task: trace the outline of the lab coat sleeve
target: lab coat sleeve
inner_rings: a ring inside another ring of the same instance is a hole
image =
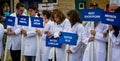
[[[105,38],[103,34],[105,32],[107,32],[108,26],[106,24],[103,29],[104,29],[103,32],[96,32],[95,39],[99,41],[106,42],[107,42],[107,37],[108,39],[107,35]]]
[[[2,24],[0,24],[0,40],[1,42],[4,34],[4,28]]]
[[[21,33],[21,28],[17,28],[19,29],[14,30],[15,35],[17,35]]]
[[[82,34],[84,30],[84,27],[80,27],[77,31],[78,37],[77,44],[75,46],[71,46],[70,49],[72,52],[73,53],[75,53],[82,45]]]
[[[69,21],[69,20],[65,22],[63,31],[66,32],[67,32],[71,29],[71,25]],[[66,20],[67,20],[67,19],[66,18]]]
[[[95,39],[99,41],[106,42],[107,42],[107,37],[105,37],[104,38],[103,33],[101,33],[97,32],[95,36]]]
[[[82,42],[87,45],[89,42],[88,43],[89,38],[89,34],[88,29],[86,26],[85,28],[82,35],[83,37],[82,38]]]
[[[27,31],[27,37],[32,37],[36,36],[36,31],[34,30],[30,30],[32,31]]]
[[[68,19],[65,19],[64,26],[62,30],[57,30],[57,28],[55,28],[54,37],[56,38],[56,37],[59,37],[59,32],[69,32],[70,29],[71,29],[71,25]],[[56,31],[57,30],[57,31]]]
[[[117,46],[120,46],[120,36],[119,34],[117,38],[116,38],[113,33],[115,31],[113,31],[109,33],[110,37],[111,38],[113,39],[111,39],[113,44]],[[119,31],[119,33],[120,33],[120,32]],[[112,35],[113,35],[113,36],[112,37]],[[115,38],[117,39],[114,39]]]

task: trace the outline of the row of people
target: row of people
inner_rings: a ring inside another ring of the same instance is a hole
[[[78,38],[77,43],[75,46],[71,45],[70,46],[66,51],[66,45],[63,44],[61,48],[56,48],[56,61],[64,61],[65,59],[65,53],[69,53],[69,61],[75,61],[73,60],[80,61],[90,61],[90,47],[91,49],[90,42],[93,41],[94,41],[94,61],[106,61],[106,46],[108,31],[107,33],[108,27],[108,25],[100,22],[94,22],[95,26],[95,29],[92,29],[91,22],[88,22],[86,26],[84,27],[80,18],[80,14],[75,10],[70,10],[67,14],[68,17],[66,18],[64,14],[59,10],[55,8],[51,14],[49,11],[42,11],[41,16],[43,18],[44,22],[44,28],[34,28],[29,26],[25,26],[23,29],[21,26],[17,25],[17,17],[15,21],[15,26],[10,27],[9,25],[7,29],[7,35],[11,37],[9,37],[8,48],[10,51],[12,59],[12,61],[20,61],[21,47],[21,34],[24,34],[24,43],[25,41],[24,47],[24,51],[23,55],[25,56],[25,60],[28,61],[38,61],[39,57],[41,60],[42,61],[48,61],[48,59],[54,59],[51,56],[52,51],[51,53],[52,48],[45,45],[46,41],[46,35],[50,37],[49,38],[55,37],[59,37],[62,31],[67,32],[74,33],[78,35]],[[120,35],[119,28],[118,26],[117,29],[113,26],[109,26],[109,30],[112,32],[108,33],[111,35],[111,41],[113,41],[114,42],[110,45],[118,52],[110,55],[113,56],[110,58],[115,58],[110,60],[112,61],[119,61],[120,54],[119,53],[120,41],[119,37],[120,39],[119,33]],[[16,17],[19,15],[26,15],[24,14],[23,13],[24,9],[24,5],[22,3],[18,3],[16,6],[16,12],[10,15]],[[31,5],[28,9],[30,16],[32,16],[37,17],[36,12],[37,12],[37,8],[33,5]],[[40,36],[40,57],[38,56],[37,39],[36,37],[37,35]],[[82,55],[83,43],[86,44],[86,47],[84,55]],[[112,55],[116,54],[119,56],[114,56]],[[116,11],[120,12],[118,7],[118,9]],[[94,35],[94,37],[90,36],[93,35]],[[114,45],[115,47],[112,46]],[[2,28],[1,26],[0,28]],[[117,33],[117,37],[116,35]]]

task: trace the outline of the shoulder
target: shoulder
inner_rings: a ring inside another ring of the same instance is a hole
[[[3,28],[4,29],[3,23],[2,25],[0,22],[0,28]]]
[[[9,16],[16,16],[16,13],[13,13]]]
[[[64,23],[69,23],[70,25],[70,21],[66,18],[63,22]]]
[[[77,23],[77,27],[81,29],[85,29],[84,28],[83,24],[79,23]]]
[[[66,17],[64,21],[69,22],[69,21]]]

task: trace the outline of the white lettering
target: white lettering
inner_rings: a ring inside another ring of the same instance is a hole
[[[72,39],[72,37],[70,36],[64,36],[65,39]]]
[[[95,12],[88,12],[89,15],[91,15],[95,14]]]
[[[57,43],[48,43],[51,45],[60,45]]]
[[[66,42],[70,42],[70,40],[67,40],[65,39]]]
[[[26,23],[24,24],[28,23],[25,21],[20,21],[20,23]]]
[[[111,15],[105,14],[105,17],[116,18],[116,16],[115,15]]]
[[[10,19],[7,20],[10,22],[12,22],[12,20]]]
[[[52,42],[57,42],[57,40],[51,39],[49,40]]]
[[[20,18],[20,20],[25,21],[27,19],[23,18]]]
[[[114,22],[114,19],[107,18],[106,20],[109,21]]]
[[[84,18],[100,18],[100,16],[98,15],[85,15]]]

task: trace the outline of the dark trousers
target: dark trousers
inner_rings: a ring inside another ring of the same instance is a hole
[[[35,58],[37,57],[33,56],[25,56],[25,60],[28,61],[35,61]]]
[[[20,61],[21,51],[22,50],[10,50],[12,61]]]
[[[52,61],[54,59],[48,59],[48,61]],[[56,52],[55,54],[55,61],[56,61]]]

